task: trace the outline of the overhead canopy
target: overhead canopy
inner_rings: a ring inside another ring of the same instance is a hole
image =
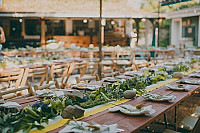
[[[38,17],[55,18],[67,18],[65,17],[72,18],[99,18],[99,13],[95,12],[75,12],[70,11],[72,12],[62,12],[58,13],[54,12],[46,13],[30,12],[0,12],[0,17]],[[141,13],[140,14],[134,13],[131,14],[131,13],[110,12],[106,12],[101,16],[104,18],[157,18],[157,14]]]
[[[184,2],[191,1],[193,0],[162,0],[161,2],[161,6],[166,6],[179,3]]]
[[[70,17],[91,18],[98,18],[99,16],[99,0],[46,0],[4,0],[2,6],[1,8],[0,6],[0,17],[60,17],[58,18],[66,17]],[[103,1],[103,12],[102,17],[107,18],[156,18],[157,14],[156,13],[152,13],[146,12],[142,10],[137,10],[131,5],[127,4],[126,0],[120,0],[118,1],[110,0],[108,1]]]

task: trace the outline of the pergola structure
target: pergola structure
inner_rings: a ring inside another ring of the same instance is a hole
[[[7,1],[3,1],[1,6],[0,9],[0,17],[5,18],[20,18],[24,19],[29,18],[36,18],[40,19],[41,23],[41,33],[40,37],[41,41],[41,45],[45,43],[45,20],[48,19],[56,19],[65,20],[68,18],[90,19],[94,19],[98,20],[100,16],[100,12],[99,11],[100,7],[99,2],[98,0],[88,2],[84,1],[59,1],[43,0],[31,0],[20,1],[11,0]],[[146,18],[154,21],[154,19],[158,17],[156,13],[151,13],[145,12],[141,10],[136,10],[131,6],[126,4],[126,0],[124,1],[125,0],[121,1],[102,1],[103,8],[102,9],[102,18],[105,19],[134,19],[136,23],[137,26],[139,26],[139,23],[142,18]],[[26,36],[25,30],[24,21],[22,21],[22,36]],[[137,28],[137,32],[139,32],[139,28]],[[138,36],[137,40],[138,42],[139,34]]]

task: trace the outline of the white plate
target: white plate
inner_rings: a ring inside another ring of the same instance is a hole
[[[94,122],[91,122],[95,124],[93,125],[92,126],[94,126],[95,126],[99,128],[99,130],[95,131],[91,131],[91,129],[87,126],[91,126],[90,124],[87,123],[82,121],[70,121],[69,124],[66,125],[65,128],[64,128],[58,132],[61,133],[66,133],[70,132],[81,133],[115,133],[125,131],[122,129],[117,128],[117,124],[107,125],[101,125]],[[75,127],[79,127],[80,125],[82,128],[83,129],[77,128]]]
[[[112,107],[114,108],[109,108],[108,111],[111,112],[115,112],[119,111],[127,115],[134,116],[139,116],[148,114],[152,114],[156,112],[154,111],[156,110],[152,109],[152,105],[146,106],[148,107],[143,107],[142,109],[138,109],[134,106],[127,104],[128,105],[123,105]]]
[[[177,83],[186,84],[199,85],[200,84],[200,80],[193,80],[187,79],[183,79],[178,81],[177,82]]]
[[[164,85],[167,87],[171,89],[171,90],[182,91],[189,91],[190,90],[190,86],[186,85],[180,86],[181,85],[176,85],[166,84],[168,85]]]
[[[15,102],[7,102],[3,104],[0,104],[0,107],[5,108],[22,108],[22,106]]]
[[[194,74],[189,74],[188,76],[196,78],[200,78],[200,74],[198,73],[192,73]]]
[[[194,72],[200,73],[200,69],[199,69]]]

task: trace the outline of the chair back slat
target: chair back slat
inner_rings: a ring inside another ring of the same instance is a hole
[[[62,64],[55,64],[50,67],[50,73],[48,78],[47,83],[50,83],[48,82],[54,79],[54,75],[57,74],[57,77],[59,75],[63,75],[64,71],[68,71],[70,65],[68,64],[70,63],[66,63]]]
[[[44,82],[47,76],[48,72],[48,66],[41,66],[38,68],[25,68],[24,76],[23,77],[22,82],[22,86],[24,86],[27,81],[28,77],[33,77],[31,78],[40,77],[41,78],[40,82],[40,86],[43,85]]]
[[[6,70],[0,73],[0,82],[8,82],[8,88],[10,88],[13,86],[11,85],[14,81],[15,83],[14,87],[17,88],[20,86],[22,79],[24,71],[24,69],[13,69],[9,70]]]

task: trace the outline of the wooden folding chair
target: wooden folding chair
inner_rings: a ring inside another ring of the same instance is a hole
[[[11,87],[18,88],[20,85],[21,87],[22,76],[23,78],[24,69],[7,69],[9,70],[5,70],[1,72],[0,73],[0,79],[1,89],[0,87],[1,91],[3,89],[13,88]]]
[[[45,66],[41,65],[43,66],[38,66],[35,68],[25,68],[24,77],[23,75],[21,86],[24,86],[27,81],[27,80],[29,77],[33,78],[33,79],[37,77],[38,78],[39,76],[40,80],[40,86],[42,86],[47,76],[48,72],[48,66]]]
[[[130,66],[131,66],[132,62],[133,62],[132,53],[131,51],[117,51],[117,55],[116,53],[117,58],[115,62],[118,69],[119,68],[122,66],[127,66],[125,67]]]
[[[68,80],[74,70],[79,70],[80,74],[80,78],[84,78],[83,77],[86,71],[89,61],[87,59],[87,61],[79,63],[70,63],[70,66],[68,70],[66,69],[63,73],[62,79],[61,80],[62,88],[65,88],[67,85]]]
[[[57,78],[62,77],[63,76],[63,72],[66,71],[70,70],[69,69],[70,65],[69,63],[63,63],[61,64],[54,64],[50,66],[50,73],[47,81],[47,85],[51,80],[55,79],[55,75],[56,77]],[[63,79],[62,80],[63,82]]]
[[[1,91],[0,94],[0,99],[4,99],[6,100],[10,99],[8,100],[12,99],[16,99],[24,97],[33,96],[34,94],[34,90],[33,92],[32,87],[30,83],[27,83],[27,86],[22,87],[13,89],[10,89],[6,91]],[[25,94],[21,91],[25,91],[26,89],[28,92],[29,93],[25,92],[28,94]]]
[[[102,56],[103,60],[101,61],[102,69],[103,74],[104,73],[109,72],[113,72],[116,66],[115,62],[116,56],[116,55],[115,51],[103,51]]]
[[[79,70],[81,79],[84,75],[86,71],[89,61],[87,60],[84,62],[78,63],[74,63],[74,69],[72,70]]]

